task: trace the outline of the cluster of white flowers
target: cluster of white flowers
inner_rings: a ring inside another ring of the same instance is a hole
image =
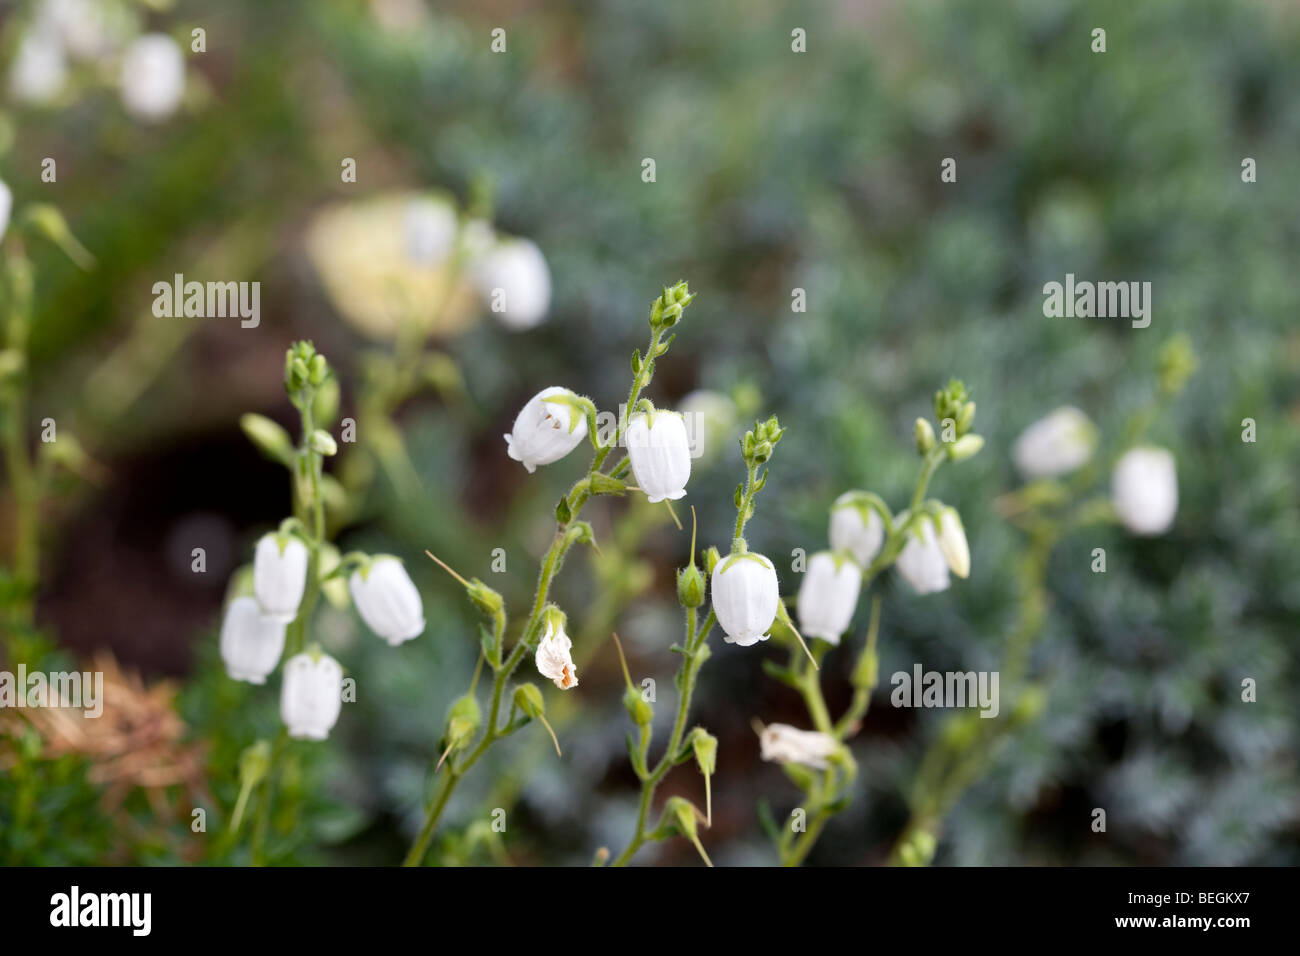
[[[252,596],[236,596],[227,607],[220,634],[220,650],[228,675],[234,679],[262,685],[280,661],[285,646],[287,626],[298,617],[306,587],[310,562],[307,544],[291,533],[269,533],[260,538],[254,550]],[[399,559],[381,554],[367,560],[349,578],[349,590],[362,620],[393,647],[424,632],[425,622],[420,595]],[[281,700],[282,717],[291,736],[324,740],[340,713],[342,670],[329,655],[309,651],[295,655],[285,664]]]
[[[1175,459],[1170,451],[1156,447],[1140,446],[1128,450],[1117,460],[1112,477],[1112,501],[1119,520],[1131,533],[1144,536],[1160,535],[1171,527],[1177,513],[1178,495]],[[1019,470],[1028,478],[1056,478],[1073,472],[1089,461],[1096,445],[1096,429],[1084,413],[1072,407],[1062,407],[1032,424],[1019,436],[1014,447],[1014,459]]]
[[[41,106],[57,101],[68,85],[70,63],[79,62],[95,66],[95,72],[116,71],[123,105],[132,116],[145,122],[159,122],[171,116],[179,106],[185,90],[185,67],[183,49],[169,36],[159,33],[139,35],[134,12],[125,4],[96,2],[92,0],[43,0],[37,6],[14,55],[8,78],[9,94],[20,103]]]

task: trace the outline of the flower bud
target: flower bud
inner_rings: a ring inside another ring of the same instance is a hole
[[[240,426],[252,443],[265,455],[275,461],[288,463],[293,453],[293,444],[287,431],[277,423],[262,415],[247,413],[240,417]]]
[[[693,562],[685,568],[679,570],[677,577],[677,590],[679,602],[683,607],[692,608],[701,606],[704,600],[706,584],[703,576]]]
[[[623,697],[623,702],[625,709],[636,725],[642,727],[648,727],[653,721],[653,706],[645,700],[640,690],[634,687],[627,687]]]
[[[341,712],[342,670],[338,662],[326,654],[299,653],[285,663],[281,699],[281,716],[290,736],[297,739],[325,740]]]
[[[368,565],[354,571],[349,580],[349,590],[360,615],[368,627],[394,647],[423,633],[426,624],[419,592],[399,559],[388,555],[381,555],[372,559]]]
[[[849,551],[861,568],[868,568],[879,552],[884,540],[884,525],[876,509],[863,501],[858,492],[847,492],[839,497],[832,506],[828,536],[832,551]]]
[[[631,415],[626,432],[627,452],[639,487],[644,491],[650,503],[679,499],[686,495],[685,487],[691,472],[691,460],[689,439],[682,416],[669,410]]]
[[[285,624],[263,615],[256,600],[251,597],[244,596],[233,599],[227,608],[220,632],[220,652],[228,675],[233,679],[262,685],[279,662],[285,643]]]
[[[516,418],[511,433],[505,436],[509,457],[524,464],[529,473],[533,473],[538,465],[550,464],[563,458],[581,443],[587,434],[586,418],[576,407],[577,395],[561,387],[549,387],[536,394],[525,405]]]
[[[983,448],[985,441],[982,436],[975,434],[967,434],[947,446],[948,457],[951,461],[958,462],[971,458]]]
[[[799,590],[797,608],[802,633],[807,636],[820,638],[833,645],[838,645],[842,634],[848,629],[855,611],[862,579],[862,571],[853,561],[828,551],[822,551],[811,556]]]
[[[1112,497],[1117,514],[1126,528],[1134,534],[1148,536],[1162,534],[1171,527],[1177,511],[1178,493],[1175,460],[1169,451],[1154,447],[1138,447],[1130,450],[1121,457],[1115,467],[1112,482]]]
[[[717,548],[712,546],[706,550],[704,555],[705,563],[705,572],[711,576],[720,560],[720,556]]]
[[[878,680],[879,657],[876,649],[868,643],[863,649],[856,663],[851,676],[851,683],[854,688],[865,690],[873,690],[877,684]]]
[[[714,611],[725,634],[724,642],[747,646],[769,639],[771,627],[776,617],[779,603],[779,586],[774,566],[765,556],[751,552],[731,554],[715,566],[710,580]]]
[[[960,517],[956,510],[950,507],[943,509],[937,521],[938,532],[937,539],[938,545],[951,571],[959,577],[964,578],[968,577],[970,569],[970,556],[968,543]]]
[[[896,562],[898,571],[917,593],[922,595],[945,590],[949,585],[949,570],[947,561],[938,543],[932,521],[924,517],[908,534],[908,539]]]
[[[935,442],[933,427],[926,419],[918,417],[915,422],[914,431],[915,442],[918,453],[924,455],[933,449]]]
[[[533,683],[524,683],[516,687],[514,694],[514,704],[522,712],[531,719],[537,719],[544,715],[544,700],[541,690]]]
[[[267,533],[256,544],[254,559],[254,593],[264,615],[278,623],[288,623],[297,616],[305,588],[309,553],[302,541],[295,537]]]
[[[180,104],[185,85],[185,65],[181,49],[171,37],[158,33],[143,35],[130,45],[123,57],[120,81],[122,100],[128,112],[144,122],[156,122],[164,120],[172,114]]]
[[[707,776],[716,772],[717,738],[698,727],[691,739],[692,748],[696,761],[701,773]]]
[[[1094,450],[1097,436],[1096,429],[1086,415],[1077,408],[1066,406],[1057,409],[1027,427],[1016,440],[1012,453],[1017,469],[1027,478],[1050,478],[1062,476],[1076,470],[1088,461]]]
[[[254,787],[264,778],[270,767],[271,746],[266,740],[259,740],[242,751],[239,758],[239,770],[241,785],[247,788]]]
[[[449,709],[445,739],[449,746],[460,746],[469,741],[477,731],[481,723],[481,710],[478,702],[472,693],[458,698]]]
[[[542,676],[552,680],[557,688],[570,689],[578,685],[575,666],[571,655],[572,641],[565,632],[566,621],[564,615],[556,608],[551,608],[546,615],[546,629],[535,654],[535,663]]]
[[[327,432],[321,429],[315,429],[310,436],[310,441],[312,449],[318,453],[325,456],[332,456],[337,454],[338,449],[335,439]]]

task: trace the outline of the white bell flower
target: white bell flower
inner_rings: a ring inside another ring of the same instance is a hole
[[[587,437],[587,419],[572,402],[577,398],[573,392],[561,387],[547,387],[531,398],[516,417],[511,433],[505,436],[510,458],[523,463],[529,473],[535,472],[537,466],[553,463],[566,456]]]
[[[472,275],[480,294],[495,307],[499,301],[501,310],[493,312],[507,328],[518,331],[532,328],[543,322],[550,305],[552,290],[550,271],[544,256],[538,246],[529,239],[515,238],[500,241],[483,253],[474,266]]]
[[[18,102],[35,105],[45,104],[56,98],[63,90],[67,77],[67,65],[64,50],[55,30],[39,26],[27,32],[20,43],[10,68],[9,77],[9,92]]]
[[[831,549],[835,551],[848,551],[863,569],[868,568],[881,549],[884,539],[884,528],[882,520],[874,508],[862,502],[855,492],[847,492],[839,497],[832,506],[830,515],[829,538]]]
[[[254,593],[264,615],[273,620],[282,623],[291,622],[297,615],[305,589],[309,555],[307,547],[296,537],[268,533],[257,542],[254,557]]]
[[[349,589],[359,614],[368,627],[393,647],[422,634],[426,625],[420,594],[400,560],[394,556],[381,555],[373,558],[367,567],[353,572],[349,580]]]
[[[337,661],[325,654],[301,653],[289,659],[284,666],[281,700],[281,717],[290,736],[297,739],[326,740],[341,713],[343,671]]]
[[[656,411],[652,413],[638,413],[630,417],[625,438],[628,454],[637,484],[646,495],[650,503],[680,499],[686,495],[685,487],[691,472],[691,455],[689,439],[682,415],[669,411]]]
[[[133,42],[124,54],[121,72],[121,95],[126,109],[136,118],[146,122],[160,122],[173,114],[181,102],[185,85],[184,55],[175,41],[165,34],[153,33],[142,36]]]
[[[776,572],[770,560],[760,554],[747,552],[731,554],[719,560],[711,577],[712,607],[725,634],[724,641],[746,647],[770,638],[769,632],[777,614],[779,599],[779,587]]]
[[[824,551],[813,554],[809,559],[798,594],[797,607],[801,631],[806,636],[820,638],[833,645],[838,645],[842,635],[849,627],[857,604],[862,578],[862,571],[854,561],[840,554]]]
[[[955,509],[949,507],[943,509],[937,520],[938,531],[937,542],[950,570],[959,577],[964,578],[968,577],[970,572],[970,551],[964,528],[959,515]]]
[[[938,542],[932,520],[923,519],[909,532],[907,541],[895,562],[899,572],[919,595],[943,591],[949,587],[949,564]]]
[[[255,598],[244,596],[235,598],[227,608],[220,634],[220,652],[228,674],[233,679],[262,685],[279,662],[285,643],[285,624],[264,616]]]
[[[1122,523],[1134,534],[1148,536],[1162,534],[1170,528],[1177,512],[1178,494],[1175,459],[1169,451],[1154,447],[1137,447],[1126,452],[1115,465],[1112,482],[1112,496],[1115,509]]]
[[[805,731],[786,724],[774,723],[763,728],[760,737],[761,756],[763,760],[781,763],[796,763],[816,769],[827,769],[830,759],[840,748],[839,742],[831,735],[815,731]]]
[[[1096,428],[1086,415],[1077,408],[1066,406],[1057,409],[1027,427],[1017,439],[1013,447],[1013,458],[1019,471],[1027,478],[1045,478],[1058,477],[1076,470],[1090,459],[1096,443]]]

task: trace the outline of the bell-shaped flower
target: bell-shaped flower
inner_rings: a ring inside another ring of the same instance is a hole
[[[689,437],[681,414],[669,411],[656,411],[651,413],[638,413],[630,417],[625,438],[632,469],[638,485],[651,503],[682,498],[686,493],[685,487],[691,472],[691,454]]]
[[[526,330],[539,324],[545,317],[550,304],[552,291],[550,273],[544,256],[536,244],[526,238],[502,239],[483,253],[472,270],[473,279],[480,293],[489,303],[495,314],[505,326],[513,330]]]
[[[1169,450],[1153,447],[1137,447],[1126,452],[1115,465],[1112,482],[1112,496],[1115,509],[1123,525],[1134,534],[1146,536],[1157,535],[1167,531],[1172,524],[1177,511],[1178,493],[1175,460]]]
[[[228,674],[233,679],[262,685],[279,662],[285,643],[285,624],[264,616],[257,602],[253,597],[241,596],[231,601],[226,611],[220,634],[220,653]]]
[[[353,572],[349,580],[349,589],[360,616],[369,628],[393,647],[424,633],[425,625],[421,596],[399,558],[387,555],[374,556],[367,565]]]
[[[898,571],[917,593],[922,595],[942,591],[948,588],[950,582],[948,562],[937,540],[933,523],[929,518],[923,518],[908,534],[908,539],[896,561]]]
[[[523,463],[529,473],[535,472],[537,466],[553,463],[566,456],[583,441],[587,434],[586,417],[575,403],[577,396],[566,388],[550,387],[541,391],[527,402],[516,418],[511,433],[505,436],[510,458]]]
[[[868,568],[881,549],[884,538],[884,528],[882,520],[874,508],[863,502],[856,492],[847,492],[836,499],[831,508],[829,534],[830,548],[835,551],[848,551],[862,568]]]
[[[16,101],[34,105],[44,104],[56,98],[64,89],[68,71],[64,47],[55,30],[39,24],[25,34],[14,55],[8,78],[9,92]]]
[[[158,122],[170,116],[180,104],[185,85],[184,56],[179,46],[171,37],[158,33],[142,35],[124,53],[121,75],[121,95],[126,108],[134,117],[147,122]]]
[[[287,661],[284,668],[281,699],[281,717],[290,736],[297,739],[325,740],[341,712],[343,672],[338,662],[328,655],[306,652],[295,655]]]
[[[779,603],[779,587],[774,565],[765,557],[754,552],[733,553],[718,561],[711,576],[712,605],[726,642],[748,647],[770,637],[770,629],[776,617]]]
[[[839,742],[831,735],[815,731],[805,731],[786,724],[774,723],[763,728],[760,737],[761,759],[782,763],[796,763],[816,769],[827,769],[830,758],[841,748]]]
[[[254,593],[264,615],[277,622],[288,623],[297,616],[305,588],[309,554],[305,545],[298,538],[270,533],[263,536],[257,543],[254,558]]]
[[[959,577],[964,578],[968,577],[970,570],[970,556],[969,547],[962,522],[956,510],[950,507],[945,507],[937,519],[937,542],[950,570]]]
[[[1057,409],[1027,427],[1014,443],[1012,455],[1017,468],[1026,478],[1044,478],[1057,477],[1070,473],[1085,464],[1092,455],[1096,442],[1096,428],[1086,415],[1077,408],[1066,406]]]
[[[571,655],[572,641],[565,632],[565,619],[562,613],[552,608],[546,615],[546,628],[535,655],[535,663],[541,675],[553,681],[556,687],[563,689],[570,689],[578,685],[575,665]]]
[[[405,247],[408,259],[417,266],[430,267],[437,265],[448,258],[455,243],[458,226],[456,212],[449,202],[428,195],[409,201],[404,212]]]
[[[863,573],[856,563],[842,553],[824,551],[813,554],[809,559],[798,594],[797,609],[802,634],[820,638],[833,645],[838,645],[842,634],[848,630],[858,599]]]

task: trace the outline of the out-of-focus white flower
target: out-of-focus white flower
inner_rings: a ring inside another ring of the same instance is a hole
[[[955,509],[949,507],[943,509],[937,520],[938,531],[937,542],[950,570],[959,577],[964,578],[969,577],[970,567],[970,555],[968,543],[960,517]]]
[[[711,578],[712,606],[725,635],[724,641],[746,647],[770,638],[770,627],[776,618],[779,600],[779,587],[776,572],[770,560],[758,553],[731,553],[717,562]]]
[[[637,483],[651,504],[667,499],[676,500],[686,496],[685,487],[691,472],[691,457],[688,436],[682,415],[671,411],[657,411],[651,414],[638,413],[630,417],[625,438],[628,454]]]
[[[572,641],[565,632],[563,616],[553,612],[547,616],[546,631],[538,646],[535,657],[536,666],[541,675],[553,681],[556,687],[563,689],[570,689],[578,685],[575,665],[571,656]]]
[[[840,554],[824,551],[813,554],[810,558],[798,593],[797,608],[801,630],[807,636],[820,638],[833,645],[838,645],[842,634],[848,629],[857,603],[861,584],[862,572],[856,563]]]
[[[735,403],[723,393],[709,390],[697,390],[685,395],[677,406],[687,426],[692,459],[711,456],[717,451],[727,431],[733,427],[736,417]]]
[[[1017,439],[1013,448],[1013,457],[1018,470],[1028,478],[1056,477],[1072,472],[1087,462],[1093,453],[1096,441],[1096,429],[1086,415],[1077,408],[1066,406],[1057,409],[1027,427]]]
[[[563,458],[581,443],[587,434],[586,417],[571,402],[577,398],[570,390],[558,386],[545,388],[530,399],[516,417],[511,433],[504,436],[508,446],[508,453],[511,458],[524,464],[529,473],[533,473],[538,465],[550,464]]]
[[[0,240],[6,234],[12,210],[13,197],[10,189],[4,181],[0,181]]]
[[[274,621],[287,623],[296,618],[305,588],[309,552],[301,539],[269,533],[258,540],[254,556],[254,593],[264,615]]]
[[[184,55],[176,42],[164,34],[155,33],[142,36],[133,42],[124,54],[121,73],[121,90],[123,102],[128,112],[142,121],[155,122],[164,120],[176,110],[184,93],[185,79]]]
[[[1144,446],[1130,449],[1118,461],[1114,470],[1112,484],[1113,503],[1121,522],[1134,534],[1148,536],[1161,534],[1170,528],[1177,512],[1178,494],[1175,459],[1170,452],[1161,448]]]
[[[349,580],[349,589],[358,612],[369,628],[394,647],[423,633],[426,624],[419,592],[399,558],[381,554],[372,559],[367,569],[354,571]]]
[[[829,541],[832,550],[849,552],[863,569],[868,568],[879,552],[884,540],[884,528],[882,520],[873,507],[862,501],[858,492],[850,491],[837,498],[831,508],[829,531]]]
[[[228,674],[233,679],[262,685],[278,663],[285,644],[285,625],[263,615],[257,601],[251,597],[236,597],[227,608],[220,634],[220,652]]]
[[[829,759],[840,749],[840,745],[831,735],[815,731],[805,731],[786,724],[775,723],[765,726],[760,736],[761,755],[764,760],[782,763],[790,762],[818,769],[826,769],[829,765]]]
[[[57,34],[52,28],[39,25],[28,31],[21,41],[10,69],[9,80],[9,92],[19,102],[36,105],[47,103],[57,97],[63,89],[67,78],[67,66],[64,51]]]
[[[281,701],[281,716],[290,736],[297,739],[325,740],[340,716],[342,697],[342,670],[337,661],[325,654],[300,653],[289,659],[284,668]]]
[[[922,595],[946,590],[950,583],[948,562],[937,541],[933,523],[926,518],[909,532],[907,541],[896,561],[898,571],[917,593]]]
[[[457,217],[454,208],[446,201],[427,196],[413,200],[407,205],[404,216],[405,237],[407,254],[413,263],[423,266],[433,266],[444,261],[450,254],[455,243],[457,230]]]
[[[127,14],[96,0],[43,0],[36,22],[55,32],[66,51],[75,57],[84,60],[96,60],[108,53],[122,38],[129,21]]]
[[[551,299],[551,277],[545,258],[536,244],[526,238],[504,239],[482,254],[474,264],[473,277],[481,295],[493,304],[494,314],[511,330],[524,330],[534,327],[545,318]],[[496,311],[498,293],[502,311]]]

